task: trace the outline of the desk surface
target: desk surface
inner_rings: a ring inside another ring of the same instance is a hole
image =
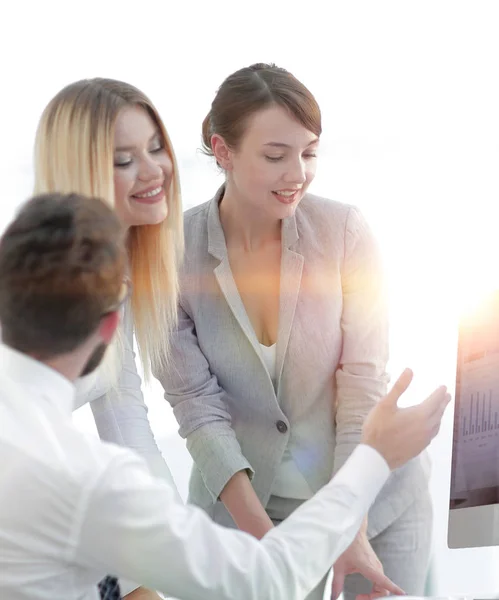
[[[457,595],[443,596],[389,596],[390,600],[457,600],[499,600],[499,592],[494,594],[480,594],[476,595],[470,594]]]

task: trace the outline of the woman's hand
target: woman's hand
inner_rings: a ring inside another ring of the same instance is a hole
[[[331,600],[336,600],[342,592],[346,575],[359,573],[374,584],[370,594],[357,596],[357,600],[372,600],[381,596],[392,595],[404,595],[403,590],[393,583],[389,578],[384,575],[383,567],[375,553],[367,537],[367,520],[364,520],[363,526],[352,543],[348,548],[340,557],[334,565],[334,576],[333,578]]]
[[[155,592],[146,588],[140,587],[123,597],[124,600],[162,600],[161,596],[160,596]]]

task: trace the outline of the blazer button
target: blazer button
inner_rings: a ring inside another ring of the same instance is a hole
[[[288,429],[288,427],[284,421],[280,420],[276,422],[276,424],[277,430],[281,433],[286,433]]]

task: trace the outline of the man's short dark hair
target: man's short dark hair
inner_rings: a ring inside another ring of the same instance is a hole
[[[74,350],[96,330],[102,317],[116,302],[122,288],[126,259],[123,229],[114,211],[101,200],[74,194],[45,194],[31,198],[22,208],[15,219],[6,229],[0,241],[0,319],[3,342],[18,350],[46,359]]]

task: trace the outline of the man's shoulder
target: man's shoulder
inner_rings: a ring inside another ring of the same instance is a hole
[[[25,407],[15,407],[16,394],[26,393],[20,385],[16,390],[15,384],[10,383],[9,393],[0,392],[0,416],[4,425],[0,434],[0,458],[3,464],[16,464],[16,476],[13,481],[21,482],[25,478],[29,478],[36,472],[40,479],[40,485],[44,480],[47,485],[53,485],[60,489],[72,490],[72,494],[78,494],[78,489],[83,490],[92,488],[114,461],[125,455],[135,455],[132,451],[112,444],[104,443],[93,433],[80,430],[70,420],[55,417],[42,411],[33,410],[32,414],[26,414]],[[9,379],[0,377],[0,385]]]
[[[138,458],[134,452],[128,448],[122,447],[112,443],[104,442],[94,434],[80,431],[75,426],[62,428],[57,432],[62,446],[67,448],[68,460],[64,466],[68,474],[75,479],[89,484],[100,479],[105,473],[110,468],[115,464]]]

